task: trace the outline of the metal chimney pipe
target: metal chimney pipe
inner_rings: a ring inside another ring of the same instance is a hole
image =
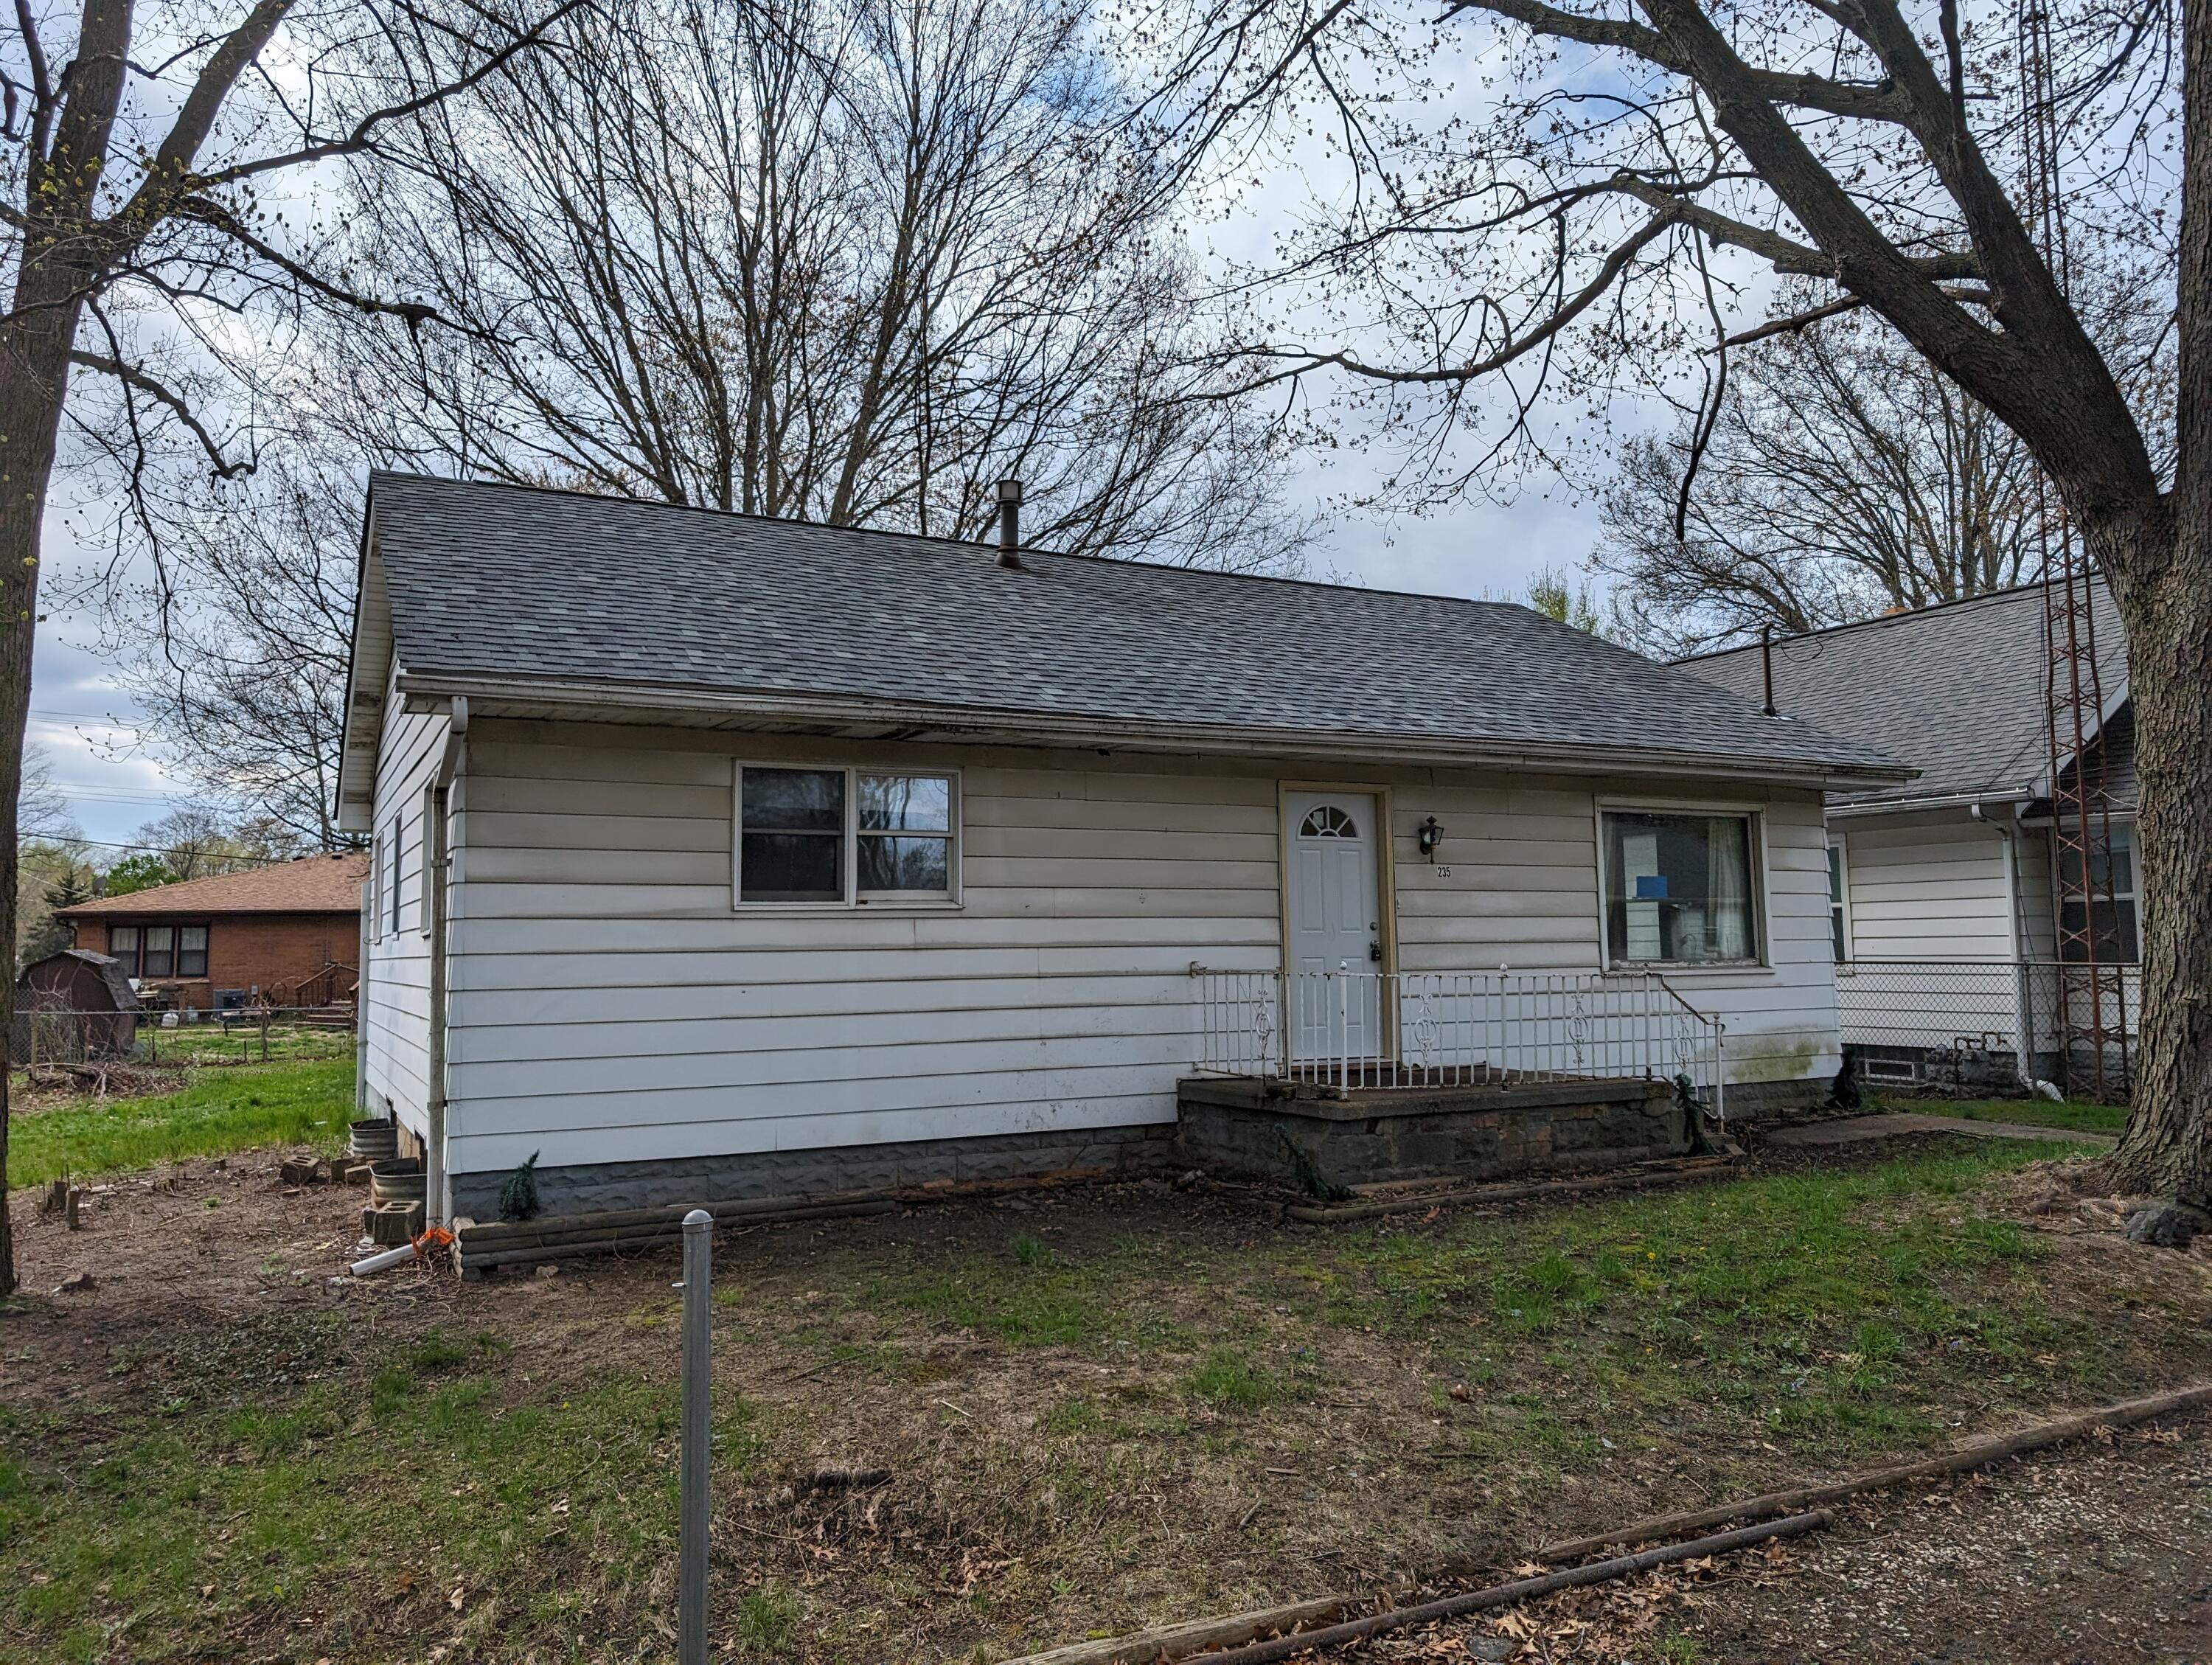
[[[1764,714],[1771,718],[1778,715],[1775,700],[1771,647],[1772,626],[1762,626],[1761,639],[1762,665],[1765,697]]]
[[[999,510],[999,553],[996,562],[1002,568],[1018,570],[1024,567],[1019,556],[1019,510],[1023,499],[1023,483],[1018,478],[1003,478],[996,483],[995,490]]]

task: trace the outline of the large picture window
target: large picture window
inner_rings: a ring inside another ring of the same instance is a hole
[[[951,775],[865,769],[742,765],[738,781],[737,898],[740,904],[866,905],[871,902],[950,901],[956,889],[957,788]]]
[[[2088,895],[2084,894],[2081,863],[2074,852],[2061,851],[2059,864],[2062,894],[2061,957],[2070,961],[2085,959],[2085,922],[2094,914],[2096,957],[2100,964],[2135,963],[2140,958],[2132,825],[2118,823],[2111,826],[2109,862],[2101,853],[2091,856]]]
[[[107,952],[120,963],[128,976],[144,979],[198,978],[207,975],[210,927],[205,925],[110,926]]]
[[[1610,811],[1602,815],[1607,957],[1613,963],[1745,963],[1760,956],[1751,817],[1746,814]]]

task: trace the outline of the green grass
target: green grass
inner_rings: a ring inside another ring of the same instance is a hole
[[[716,1303],[717,1657],[803,1662],[985,1656],[1317,1586],[1309,1547],[1321,1540],[1371,1565],[1438,1566],[1479,1547],[1522,1547],[1606,1521],[1862,1466],[2026,1416],[2203,1375],[2212,1364],[2211,1304],[2198,1281],[2073,1254],[2010,1218],[2010,1171],[2078,1146],[1963,1139],[1865,1167],[1820,1169],[1554,1207],[1316,1231],[1193,1210],[1164,1194],[1069,1199],[1014,1221],[979,1210],[909,1224],[733,1239]],[[189,1336],[86,1365],[81,1393],[0,1392],[0,1656],[62,1661],[279,1657],[357,1665],[394,1657],[629,1662],[666,1657],[675,1522],[677,1303],[665,1259],[528,1286],[469,1286],[445,1304],[300,1298],[193,1309]],[[896,1474],[874,1534],[789,1499],[792,1474],[821,1462],[881,1462]],[[1656,1657],[1690,1664],[1692,1644],[1655,1638]],[[1224,1583],[1224,1544],[1245,1571]]]
[[[639,1602],[674,1547],[678,1400],[672,1383],[614,1372],[591,1384],[526,1385],[505,1368],[505,1346],[489,1337],[458,1340],[434,1333],[424,1341],[390,1350],[368,1382],[321,1382],[228,1408],[205,1398],[125,1431],[115,1429],[66,1465],[0,1463],[0,1563],[6,1564],[13,1624],[43,1638],[40,1657],[64,1662],[196,1650],[185,1635],[228,1655],[240,1630],[276,1641],[305,1612],[342,1605],[356,1615],[301,1656],[391,1657],[375,1639],[380,1613],[451,1632],[517,1619],[554,1636],[591,1638],[595,1610]],[[716,1419],[716,1461],[725,1475],[743,1474],[757,1455],[750,1407],[726,1394]],[[776,1592],[762,1592],[740,1617],[739,1631],[769,1652],[788,1638],[791,1607]],[[0,1444],[15,1453],[39,1451],[55,1430],[39,1410],[0,1411]],[[104,1611],[152,1621],[129,1641],[88,1616]]]
[[[353,1112],[353,1066],[350,1059],[201,1069],[191,1085],[177,1093],[16,1116],[10,1121],[8,1176],[11,1186],[36,1185],[57,1178],[147,1168],[162,1163],[274,1144],[329,1146],[342,1139]]]
[[[161,1061],[260,1061],[262,1039],[257,1024],[234,1020],[228,1034],[216,1019],[204,1018],[200,1022],[171,1030],[159,1029],[157,1020],[140,1024],[139,1045]],[[352,1029],[331,1025],[272,1023],[268,1039],[270,1061],[331,1060],[353,1058],[356,1040]]]
[[[1917,1111],[1927,1114],[2117,1135],[2124,1130],[2128,1113],[2125,1108],[2081,1101],[2055,1103],[2041,1097],[2020,1100],[1949,1102],[1922,1100],[1885,1100],[1878,1108],[1889,1111]]]
[[[1356,1273],[1331,1299],[1337,1322],[1407,1333],[1458,1332],[1451,1349],[1471,1379],[1509,1378],[1540,1346],[1548,1370],[1601,1382],[1613,1403],[1653,1409],[1695,1401],[1723,1410],[1769,1436],[1853,1448],[1921,1439],[1932,1431],[1922,1401],[1974,1382],[2058,1395],[2103,1375],[2094,1324],[2051,1311],[2036,1296],[2033,1271],[2045,1249],[2015,1223],[1952,1203],[1988,1173],[2064,1152],[2063,1145],[2024,1142],[2002,1149],[1919,1156],[1869,1169],[1778,1176],[1531,1215],[1506,1224],[1473,1221],[1431,1232],[1379,1230],[1339,1255]],[[1524,1422],[1539,1445],[1552,1438],[1539,1419],[1506,1415],[1490,1437],[1508,1438]]]

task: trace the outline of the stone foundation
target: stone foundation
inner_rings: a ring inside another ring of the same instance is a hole
[[[1136,1176],[1166,1170],[1174,1161],[1174,1127],[1157,1125],[761,1152],[725,1156],[538,1167],[536,1178],[544,1215],[556,1216],[693,1203],[880,1190],[940,1182],[1006,1179],[1077,1170]],[[497,1218],[499,1195],[509,1175],[499,1171],[457,1174],[451,1180],[454,1215],[483,1220]]]
[[[1559,1083],[1532,1086],[1397,1090],[1335,1090],[1279,1080],[1196,1078],[1180,1082],[1178,1146],[1188,1161],[1296,1186],[1346,1187],[1444,1176],[1480,1180],[1543,1172],[1580,1171],[1682,1154],[1691,1148],[1686,1119],[1669,1083],[1637,1079]]]

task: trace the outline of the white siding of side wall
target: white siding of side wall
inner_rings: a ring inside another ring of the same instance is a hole
[[[427,1133],[429,956],[422,929],[423,792],[441,759],[448,724],[442,715],[403,713],[394,693],[387,688],[386,715],[378,762],[374,831],[375,869],[367,892],[374,907],[360,1000],[360,1021],[363,1026],[365,1074],[373,1112],[389,1107],[419,1136]],[[400,851],[399,929],[392,930],[391,844],[396,838]]]
[[[1172,1121],[1175,1084],[1194,1058],[1192,964],[1271,970],[1280,963],[1278,795],[1281,776],[1393,785],[1401,964],[1407,969],[1599,968],[1593,786],[1584,783],[1310,769],[1000,750],[891,747],[480,721],[472,731],[453,896],[449,1164],[454,1173],[506,1169],[537,1151],[546,1165]],[[963,768],[964,905],[957,908],[733,913],[730,889],[733,758],[743,757]],[[1740,1079],[1833,1070],[1833,994],[1825,949],[1824,843],[1818,799],[1802,794],[1767,806],[1767,858],[1775,969],[1685,975],[1686,995],[1728,1016]],[[1450,882],[1414,872],[1418,823],[1431,812],[1446,824]]]
[[[1834,825],[1846,836],[1852,955],[1855,959],[2011,959],[2015,953],[2004,838],[1993,826],[1972,820],[1961,809],[1894,816],[1838,818]],[[2035,862],[2035,852],[2023,848],[2020,863],[2024,877]]]

